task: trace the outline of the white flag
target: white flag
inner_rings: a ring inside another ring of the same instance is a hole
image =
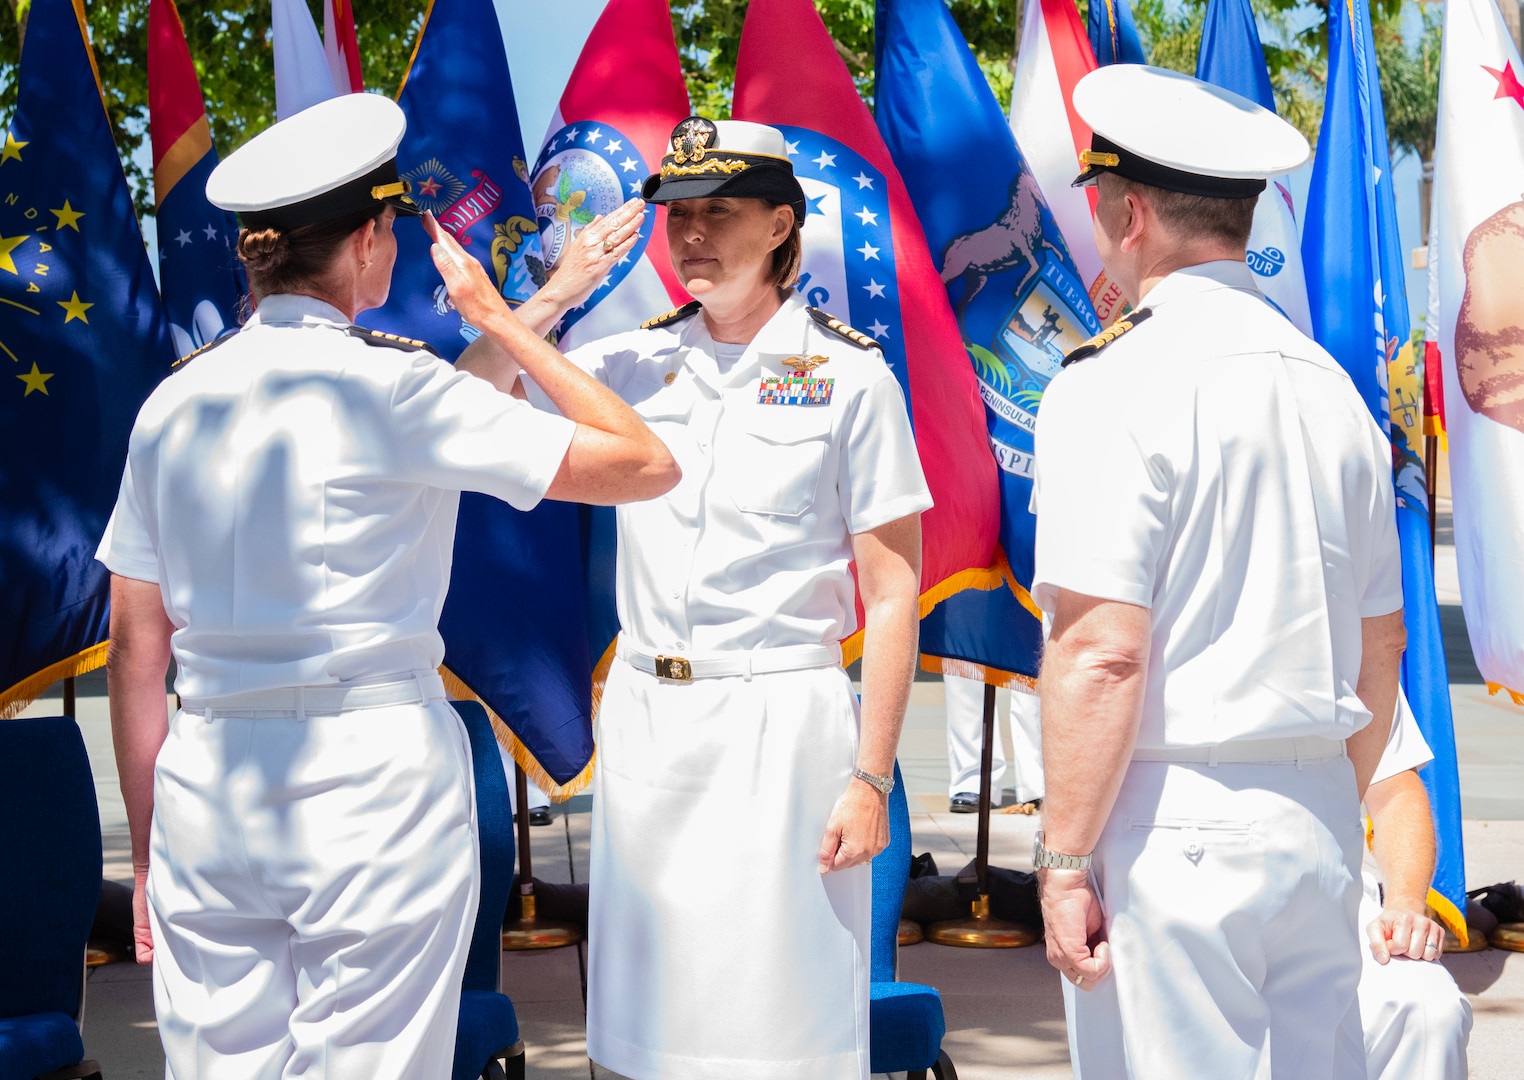
[[[323,43],[305,0],[272,0],[272,31],[278,120],[284,119],[309,107],[348,91],[348,86],[336,86]]]
[[[1429,270],[1437,283],[1438,341],[1444,364],[1444,395],[1449,438],[1457,564],[1467,628],[1479,671],[1494,690],[1507,688],[1522,705],[1524,686],[1524,303],[1524,66],[1493,0],[1450,0],[1445,11],[1434,191],[1435,239]]]

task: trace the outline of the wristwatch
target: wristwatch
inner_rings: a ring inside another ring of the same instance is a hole
[[[894,779],[892,775],[887,776],[870,773],[855,766],[852,771],[852,776],[865,782],[886,796],[891,793],[894,787]]]
[[[1038,831],[1035,838],[1033,858],[1034,868],[1049,868],[1071,870],[1085,870],[1090,868],[1092,859],[1091,854],[1081,855],[1064,854],[1048,851],[1043,845],[1043,831]]]

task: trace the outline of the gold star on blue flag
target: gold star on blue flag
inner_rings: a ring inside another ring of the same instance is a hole
[[[103,664],[108,614],[108,574],[93,556],[118,492],[129,434],[138,409],[173,361],[166,323],[91,60],[82,6],[72,0],[33,0],[20,64],[17,108],[0,147],[0,365],[13,377],[0,380],[0,669],[0,717],[13,715],[56,680]]]

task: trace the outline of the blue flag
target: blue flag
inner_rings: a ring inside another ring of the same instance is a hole
[[[1149,63],[1142,46],[1128,0],[1091,0],[1088,8],[1087,33],[1097,64],[1103,66],[1117,63],[1138,64]]]
[[[1196,77],[1234,92],[1273,112],[1276,108],[1267,65],[1250,0],[1208,0],[1201,38]]]
[[[58,678],[79,674],[103,664],[108,614],[108,572],[93,557],[116,498],[135,413],[173,361],[167,326],[90,56],[82,8],[68,0],[34,0],[20,64],[18,104],[0,153],[0,360],[6,371],[0,394],[0,593],[6,608],[0,623],[0,716],[13,715]]]
[[[1406,399],[1392,396],[1391,387],[1416,381],[1390,160],[1372,33],[1364,2],[1330,4],[1327,95],[1310,190],[1303,249],[1316,340],[1342,364],[1393,444],[1397,526],[1401,546],[1407,647],[1402,666],[1402,686],[1435,759],[1420,772],[1430,797],[1439,848],[1430,903],[1453,932],[1465,941],[1464,866],[1459,785],[1448,679],[1434,587],[1425,478],[1413,432],[1420,418]]]
[[[508,726],[510,749],[536,785],[556,799],[576,793],[590,779],[592,662],[585,608],[584,553],[592,527],[582,507],[547,500],[527,515],[485,495],[466,493],[461,496],[450,588],[440,620],[447,670]],[[544,281],[538,234],[509,69],[495,11],[490,0],[433,0],[398,100],[409,121],[396,161],[414,199],[483,264],[510,305],[517,306]],[[452,309],[431,259],[427,237],[416,221],[397,222],[398,254],[389,303],[361,319],[372,327],[426,341],[447,358],[457,357],[474,333]]]
[[[235,252],[239,230],[235,214],[213,206],[206,198],[204,184],[219,160],[212,145],[202,95],[178,13],[172,0],[152,0],[149,11],[148,73],[161,288],[176,353],[181,357],[236,329],[241,323],[241,305],[249,289],[243,267]]]
[[[1032,581],[1034,520],[1028,509],[1033,475],[1033,432],[1043,391],[1067,352],[1101,329],[1061,234],[991,90],[942,0],[879,0],[876,121],[907,188],[949,298],[984,401],[989,442],[998,462],[1001,499],[1000,543],[1012,571],[1005,586],[988,592],[969,590],[945,600],[922,621],[921,651],[964,664],[943,665],[943,671],[999,682],[1036,674],[1041,637],[1040,617],[1026,590]],[[978,147],[978,168],[954,168],[951,163],[970,147]]]

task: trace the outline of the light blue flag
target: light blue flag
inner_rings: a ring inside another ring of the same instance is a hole
[[[1032,580],[1034,520],[1028,509],[1033,475],[1033,433],[1042,393],[1067,352],[1101,329],[1061,234],[991,90],[943,0],[879,0],[876,122],[906,185],[951,303],[985,403],[989,442],[1000,466],[1001,512],[1000,541],[1014,576],[1008,587],[986,592],[969,590],[944,601],[922,621],[921,651],[985,669],[943,668],[1001,683],[1000,673],[1035,676],[1042,627],[1027,592]],[[972,147],[978,148],[977,168],[953,166]]]
[[[1144,64],[1149,60],[1142,46],[1128,0],[1091,0],[1088,7],[1087,33],[1097,64],[1103,66],[1119,63]]]
[[[1394,423],[1388,376],[1407,381],[1414,375],[1403,265],[1384,116],[1369,14],[1363,0],[1330,5],[1327,95],[1309,197],[1302,248],[1316,340],[1343,365],[1393,445],[1398,530],[1402,556],[1407,649],[1402,666],[1402,685],[1435,759],[1421,771],[1434,814],[1439,850],[1430,903],[1453,932],[1464,940],[1465,891],[1459,784],[1447,671],[1433,580],[1426,487],[1422,465],[1404,422]]]

